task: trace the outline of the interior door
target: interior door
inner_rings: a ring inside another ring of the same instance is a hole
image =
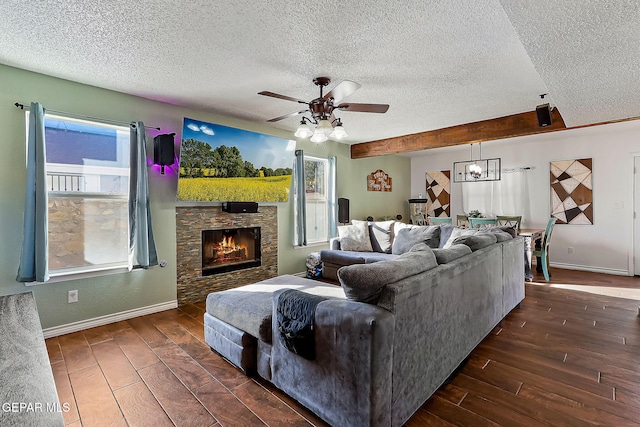
[[[634,275],[640,275],[640,156],[634,156],[634,213],[633,217],[634,243]]]

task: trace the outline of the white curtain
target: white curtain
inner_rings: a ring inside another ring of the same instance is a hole
[[[485,217],[494,217],[498,215],[519,215],[523,217],[523,222],[530,218],[530,203],[527,176],[527,170],[523,168],[507,169],[502,171],[502,179],[498,181],[477,182],[461,183],[462,190],[463,208],[464,212],[467,213],[472,210],[477,210],[482,213]]]

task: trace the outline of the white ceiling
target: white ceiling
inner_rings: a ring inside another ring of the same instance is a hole
[[[539,94],[550,93],[546,100],[557,106],[568,127],[640,116],[640,0],[485,0],[479,1],[447,0],[373,1],[329,0],[213,1],[143,0],[1,0],[0,5],[0,63],[92,85],[260,123],[300,109],[297,103],[256,95],[265,90],[311,101],[320,94],[312,79],[317,76],[331,76],[330,89],[341,80],[354,80],[363,86],[344,101],[391,104],[387,114],[338,112],[353,143],[404,135],[533,110],[541,102]],[[294,117],[272,124],[278,128],[294,131],[299,121]]]

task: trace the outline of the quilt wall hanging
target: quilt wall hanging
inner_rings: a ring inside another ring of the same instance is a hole
[[[434,217],[450,217],[450,170],[426,172],[427,216]]]
[[[592,158],[550,162],[551,216],[557,218],[557,224],[573,224],[592,225],[594,220],[593,208],[592,165]]]

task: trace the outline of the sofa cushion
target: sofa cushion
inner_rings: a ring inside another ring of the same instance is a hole
[[[468,246],[461,244],[457,245],[453,245],[450,247],[445,249],[443,248],[439,248],[433,249],[438,264],[446,264],[464,256],[472,253],[472,250]]]
[[[496,236],[497,240],[498,243],[513,239],[513,238],[509,233],[499,230],[497,230],[490,233]]]
[[[391,219],[390,221],[374,222],[370,222],[368,227],[369,229],[369,234],[373,251],[383,253],[391,253],[392,244],[394,236],[394,227],[395,221]]]
[[[392,248],[392,254],[400,255],[409,251],[414,246],[420,243],[424,243],[432,248],[437,248],[439,245],[440,233],[440,226],[428,226],[402,225],[395,233]]]
[[[271,342],[272,328],[273,292],[280,289],[296,289],[316,295],[344,299],[344,292],[341,287],[291,275],[284,275],[262,281],[257,283],[223,291],[210,293],[207,297],[206,304],[206,309],[209,314],[265,342]]]
[[[398,256],[392,254],[373,252],[341,251],[343,250],[321,250],[321,261],[325,264],[335,264],[341,266],[355,264],[366,264],[390,259],[394,259]]]
[[[512,226],[492,226],[488,227],[483,227],[477,230],[480,232],[504,232],[508,234],[513,238],[517,237],[517,230]]]
[[[497,242],[497,239],[494,233],[478,233],[474,235],[467,235],[461,236],[457,238],[453,241],[453,245],[463,244],[467,246],[474,252],[477,250],[493,244]]]
[[[369,235],[369,228],[366,221],[353,220],[352,225],[340,226],[338,228],[338,232],[340,239],[341,250],[371,252],[372,250],[371,241]]]
[[[424,243],[420,243],[407,252],[392,260],[363,265],[361,264],[342,267],[338,271],[338,277],[347,298],[354,301],[375,304],[384,286],[433,268],[437,266],[437,261],[432,249]]]

